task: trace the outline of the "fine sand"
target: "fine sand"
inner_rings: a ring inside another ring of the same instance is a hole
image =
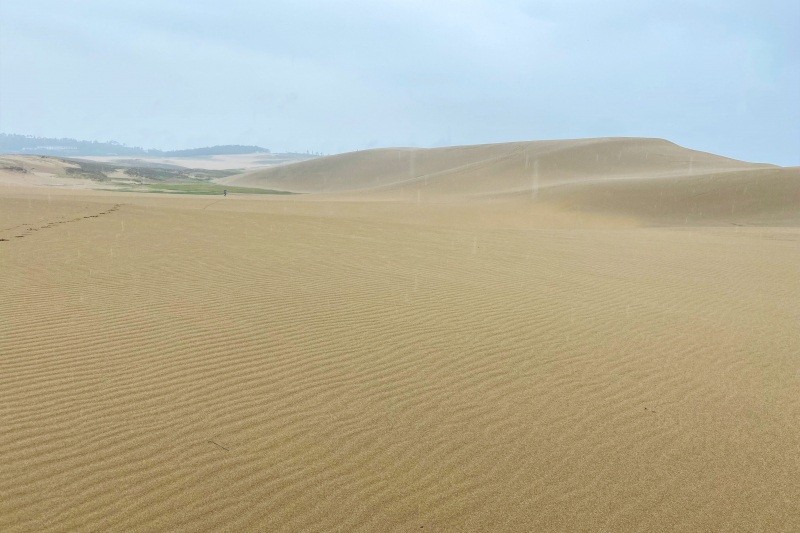
[[[800,173],[795,169],[745,163],[685,149],[658,139],[608,139],[419,150],[378,150],[325,158],[228,178],[229,183],[311,193],[293,196],[191,196],[111,192],[28,183],[18,171],[0,175],[0,531],[799,531],[800,522]]]

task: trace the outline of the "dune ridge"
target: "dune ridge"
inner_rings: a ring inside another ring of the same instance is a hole
[[[629,138],[612,138],[508,143],[429,149],[381,149],[350,153],[256,171],[219,180],[226,184],[280,189],[332,197],[346,195],[353,198],[410,201],[514,200],[518,202],[536,202],[560,209],[618,215],[637,219],[646,225],[705,224],[750,224],[778,226],[797,223],[800,200],[800,167],[787,168],[745,162],[684,148],[663,139]]]
[[[413,148],[375,149],[348,153],[264,169],[226,178],[222,182],[252,186],[284,187],[295,192],[314,193],[380,189],[400,186],[413,182],[428,180],[425,191],[462,195],[466,193],[501,193],[510,185],[529,187],[534,176],[543,184],[576,182],[604,177],[664,177],[749,169],[777,168],[771,165],[749,163],[684,148],[663,139],[637,138],[587,139],[519,142],[425,149]]]

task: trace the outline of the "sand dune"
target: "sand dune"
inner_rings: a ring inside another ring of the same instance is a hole
[[[65,159],[46,156],[0,155],[0,187],[11,186],[38,186],[84,188],[90,188],[92,184],[89,179],[77,179],[68,175],[68,169],[77,169],[78,165],[70,163]]]
[[[386,149],[357,152],[263,170],[223,179],[224,183],[318,194],[345,194],[353,198],[377,198],[418,201],[508,200],[535,201],[559,209],[632,217],[648,225],[673,225],[677,223],[782,225],[797,222],[800,202],[800,169],[749,163],[687,149],[661,139],[616,138],[512,143],[433,149]]]
[[[644,178],[686,176],[747,169],[776,168],[771,166],[748,163],[683,148],[666,140],[639,138],[612,138],[508,143],[428,149],[381,149],[347,153],[279,167],[264,169],[225,179],[230,184],[276,188],[308,193],[336,192],[410,187],[430,194],[468,196],[532,189],[535,185],[544,186],[605,178],[634,177]]]
[[[737,162],[655,141],[610,140],[503,145],[417,152],[412,176],[406,162],[385,163],[409,151],[375,151],[337,157],[327,172],[319,159],[245,178],[241,184],[304,188],[316,195],[191,197],[5,185],[0,194],[0,531],[209,531],[800,531],[800,425],[800,228],[796,212],[797,170]],[[539,187],[526,186],[523,170],[539,172]],[[348,183],[352,157],[364,164]]]

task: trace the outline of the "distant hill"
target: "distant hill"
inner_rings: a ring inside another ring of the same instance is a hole
[[[457,202],[465,200],[547,205],[555,209],[589,213],[604,213],[649,225],[683,225],[688,224],[723,225],[796,225],[800,219],[800,167],[787,168],[745,162],[682,147],[662,139],[638,138],[601,138],[507,143],[427,149],[409,148],[383,148],[342,154],[256,170],[218,180],[228,185],[327,195],[343,194],[347,198],[366,198],[411,201]]]
[[[493,195],[528,191],[534,182],[543,187],[580,181],[629,177],[665,177],[719,173],[733,170],[775,168],[770,165],[748,163],[685,148],[663,139],[637,138],[599,138],[589,139],[534,141],[434,148],[389,148],[373,149],[322,157],[298,163],[261,169],[232,178],[238,184],[271,187],[279,185],[289,190],[306,193],[331,193],[361,191],[375,193],[401,190],[440,195]]]
[[[270,150],[259,146],[241,145],[216,145],[209,147],[204,147],[189,149],[166,151],[151,150],[147,153],[150,155],[159,154],[169,157],[190,157],[201,156],[245,154],[256,153],[270,153]]]
[[[52,138],[0,133],[0,153],[6,153],[65,156],[134,156],[189,157],[259,153],[270,153],[270,150],[259,146],[247,145],[225,145],[166,151],[155,149],[147,149],[140,147],[130,147],[114,141],[105,142],[76,140],[71,138]]]

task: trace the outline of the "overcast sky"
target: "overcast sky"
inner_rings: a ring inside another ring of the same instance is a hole
[[[265,1],[69,1],[0,0],[0,132],[119,141],[131,145],[166,149],[218,144],[257,144],[272,149],[332,153],[382,146],[434,146],[520,140],[614,136],[664,137],[682,145],[747,160],[800,165],[800,3],[796,0],[663,1],[366,0],[269,2]]]

